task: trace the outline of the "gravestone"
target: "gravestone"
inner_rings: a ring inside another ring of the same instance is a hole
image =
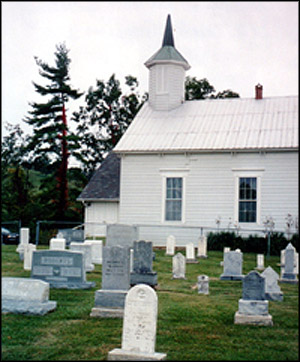
[[[224,247],[223,252],[223,259],[220,263],[220,266],[223,266],[224,264],[224,255],[225,253],[230,251],[230,247]]]
[[[57,238],[51,238],[50,241],[49,246],[50,250],[65,250],[66,248],[66,239],[62,238]]]
[[[257,254],[257,265],[255,269],[260,270],[264,270],[264,254]]]
[[[242,280],[244,276],[242,273],[243,257],[243,253],[239,251],[231,251],[224,253],[224,260],[223,273],[220,277],[221,280]]]
[[[150,286],[143,284],[139,284],[130,289],[126,297],[123,323],[122,340],[121,348],[112,349],[108,354],[108,360],[162,360],[166,359],[167,354],[155,352],[156,334],[157,325],[158,303],[156,292]]]
[[[234,319],[234,324],[244,324],[273,326],[272,316],[268,312],[268,301],[265,297],[265,279],[259,272],[255,271],[250,271],[243,279],[243,284],[242,299],[239,300],[239,306],[238,310],[235,314]]]
[[[207,237],[203,235],[202,237],[201,235],[198,241],[198,248],[197,257],[203,258],[207,258]]]
[[[58,231],[57,238],[64,238],[66,241],[66,245],[69,246],[71,242],[83,242],[84,240],[84,230],[74,229],[68,228],[66,229],[59,229]]]
[[[24,270],[31,270],[32,264],[32,254],[36,249],[36,245],[34,244],[29,243],[26,245],[25,243],[24,248],[24,257],[23,264]]]
[[[29,243],[30,237],[30,229],[28,228],[21,228],[20,231],[20,238],[19,243],[16,250],[19,254],[19,259],[23,261],[24,257],[24,247]]]
[[[95,268],[94,264],[92,262],[92,247],[90,244],[74,242],[71,242],[69,248],[73,251],[82,251],[84,255],[84,262],[85,268],[87,272],[93,271]]]
[[[295,274],[299,274],[299,256],[297,251],[295,249],[294,258],[294,272]],[[285,258],[285,250],[286,249],[282,250],[281,251],[280,263],[276,265],[278,265],[282,267],[281,270],[281,276],[284,272]]]
[[[197,279],[198,293],[199,294],[203,294],[208,295],[209,293],[209,277],[206,275],[199,275]]]
[[[185,256],[179,252],[172,258],[172,279],[185,279],[186,265]]]
[[[49,301],[49,283],[39,280],[28,278],[2,277],[2,281],[1,285],[2,291],[1,295],[2,301],[2,313],[10,313],[32,315],[43,315],[56,309],[57,303],[56,301]]]
[[[281,275],[281,279],[278,281],[285,283],[290,283],[294,284],[298,283],[298,280],[297,275],[295,272],[295,249],[291,243],[289,243],[286,248],[285,251],[285,262],[283,269]]]
[[[90,314],[91,317],[112,317],[123,318],[125,298],[129,288],[130,288],[130,257],[129,248],[125,246],[104,246],[103,249],[102,274],[102,288],[95,292],[95,303]]]
[[[173,235],[169,235],[167,238],[166,247],[166,255],[170,255],[173,256],[175,252],[175,245],[176,241],[174,236]]]
[[[152,246],[152,241],[146,241],[140,240],[142,241],[134,241],[134,245],[133,250],[134,248],[133,259],[133,272],[130,273],[130,283],[132,286],[140,283],[149,285],[153,287],[157,286],[157,273],[152,270],[153,255]]]
[[[32,261],[31,278],[44,280],[49,283],[51,287],[59,289],[88,289],[95,286],[95,282],[90,282],[86,281],[86,273],[84,265],[84,256],[82,252],[65,250],[66,251],[54,250],[39,250],[33,252]]]
[[[266,298],[267,300],[276,301],[282,301],[283,299],[283,293],[282,293],[278,284],[279,276],[272,268],[271,266],[268,266],[261,275],[265,277],[265,292]]]
[[[120,224],[108,224],[107,226],[106,237],[106,245],[109,246],[114,246],[118,245],[122,246],[133,247],[133,245],[134,241],[138,240],[138,227],[136,226]]]
[[[198,263],[198,262],[195,257],[195,248],[193,242],[186,244],[186,263]]]
[[[103,245],[102,244],[102,240],[85,240],[84,243],[90,245],[91,245],[92,257],[92,263],[95,264],[102,264],[102,249]]]

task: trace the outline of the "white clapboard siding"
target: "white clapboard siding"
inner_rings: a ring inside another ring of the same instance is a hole
[[[215,221],[217,217],[221,215],[221,227],[227,227],[229,218],[234,222],[236,202],[235,195],[235,190],[236,175],[242,172],[258,172],[261,180],[260,213],[260,219],[257,224],[251,223],[240,224],[241,227],[250,228],[261,228],[266,216],[272,216],[275,221],[275,228],[284,230],[286,214],[298,215],[298,152],[273,152],[261,153],[257,152],[237,153],[225,153],[177,154],[170,154],[160,155],[156,154],[132,155],[127,154],[121,158],[121,182],[119,223],[142,224],[170,225],[162,221],[163,199],[163,173],[169,171],[186,171],[185,203],[185,223],[175,223],[175,225],[198,225],[210,227],[216,226]],[[166,238],[161,228],[157,228],[144,233],[140,231],[140,236],[153,241],[154,245],[160,244],[165,245]],[[196,245],[195,233],[200,234],[194,230],[188,230],[186,235],[181,235],[178,245],[192,240]]]
[[[85,205],[85,236],[106,236],[106,225],[100,225],[98,224],[114,223],[118,223],[119,203],[117,202],[103,202],[105,201],[100,202],[94,201]]]

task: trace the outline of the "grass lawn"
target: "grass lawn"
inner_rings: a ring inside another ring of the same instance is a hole
[[[238,325],[234,325],[234,315],[238,308],[238,302],[242,294],[242,281],[221,281],[219,278],[223,271],[220,262],[223,258],[223,252],[208,251],[208,259],[199,259],[199,264],[186,264],[186,280],[172,279],[172,256],[165,256],[165,249],[154,249],[156,256],[153,266],[158,275],[158,285],[156,289],[158,300],[158,314],[156,344],[156,352],[167,353],[167,360],[192,360],[197,361],[234,360],[269,360],[278,361],[289,360],[298,361],[299,351],[298,285],[279,283],[285,299],[281,302],[269,301],[269,312],[273,319],[273,327]],[[87,273],[87,281],[95,281],[97,286],[89,290],[73,290],[51,289],[49,299],[57,302],[57,310],[44,316],[31,316],[8,314],[2,316],[2,360],[22,361],[27,360],[59,361],[66,360],[106,360],[109,350],[121,347],[122,319],[91,318],[89,315],[94,305],[94,297],[96,289],[101,289],[101,265],[96,265],[95,271]],[[24,271],[15,246],[4,245],[2,249],[2,276],[30,277],[30,271]],[[203,274],[209,275],[209,295],[198,294],[196,286],[197,276]],[[243,254],[243,273],[245,275],[256,267],[256,254]],[[265,267],[270,266],[280,275],[279,257],[271,257],[265,260]],[[46,248],[38,245],[38,249]]]

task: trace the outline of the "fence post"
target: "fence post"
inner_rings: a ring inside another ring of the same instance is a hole
[[[37,221],[36,226],[36,245],[38,245],[39,241],[39,233],[40,225],[40,221]]]

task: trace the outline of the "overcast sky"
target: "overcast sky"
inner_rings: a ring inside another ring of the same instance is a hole
[[[167,17],[170,13],[173,28],[175,47],[187,60],[191,66],[186,75],[194,76],[198,79],[207,78],[217,91],[230,89],[238,93],[244,98],[254,97],[254,86],[259,82],[264,86],[264,97],[298,95],[298,58],[299,54],[298,41],[298,1],[269,2],[187,2],[90,2],[86,1],[72,2],[55,1],[45,2],[26,2],[2,1],[2,130],[5,123],[20,124],[26,133],[31,133],[33,129],[22,121],[31,109],[28,102],[41,101],[33,86],[32,81],[44,85],[44,80],[39,74],[34,58],[36,56],[50,65],[54,65],[56,45],[64,42],[69,50],[71,85],[78,90],[86,92],[90,86],[96,87],[96,79],[107,81],[113,73],[123,84],[125,75],[136,76],[140,84],[139,90],[141,94],[148,90],[148,70],[144,64],[161,46]],[[73,105],[68,104],[67,118],[84,103],[84,95]]]

